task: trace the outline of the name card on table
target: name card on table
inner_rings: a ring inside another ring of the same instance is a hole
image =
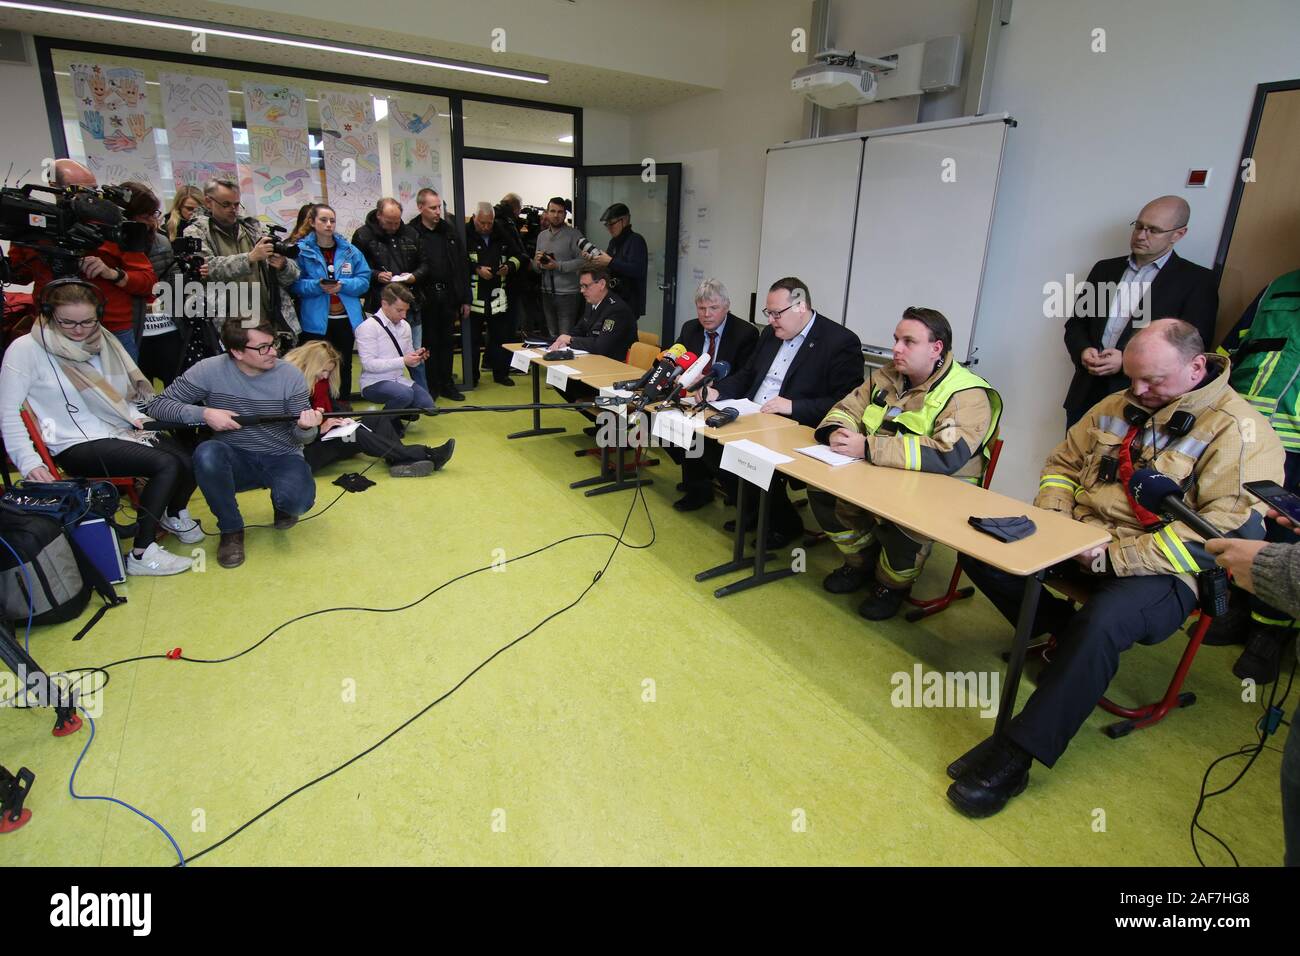
[[[566,388],[569,378],[573,376],[577,376],[581,374],[580,370],[575,368],[564,365],[547,366],[547,384],[554,387],[562,390]]]
[[[724,444],[721,462],[721,468],[765,490],[769,490],[775,466],[792,461],[791,457],[773,451],[755,442],[745,439]]]
[[[540,357],[542,353],[536,350],[526,350],[522,349],[512,353],[511,362],[511,367],[520,371],[528,371],[531,359]]]
[[[692,445],[695,433],[703,427],[703,420],[689,418],[680,411],[668,409],[656,413],[653,420],[652,435],[661,441],[688,450]]]

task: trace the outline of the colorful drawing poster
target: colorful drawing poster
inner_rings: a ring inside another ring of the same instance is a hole
[[[290,229],[295,224],[299,207],[305,203],[318,201],[316,172],[311,169],[305,96],[302,90],[280,84],[245,82],[245,113],[249,142],[249,164],[252,176],[252,188],[242,195],[248,213]]]
[[[70,70],[88,166],[101,185],[117,184],[130,180],[144,182],[161,196],[161,178],[149,107],[145,74],[140,70],[96,64],[72,64]]]
[[[164,72],[159,74],[162,102],[175,189],[188,185],[201,188],[207,180],[215,178],[237,180],[238,175],[228,88],[225,81],[192,75]]]
[[[389,97],[388,102],[389,135],[393,186],[396,197],[411,215],[415,215],[415,198],[421,188],[432,188],[443,195],[441,163],[441,140],[440,131],[442,124],[435,101],[412,97]]]
[[[328,200],[336,214],[336,231],[348,238],[363,224],[367,215],[382,194],[378,131],[371,96],[336,92],[321,92],[319,101],[325,172],[325,184]]]

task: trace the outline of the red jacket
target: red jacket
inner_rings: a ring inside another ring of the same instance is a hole
[[[157,279],[152,263],[144,252],[123,252],[115,242],[106,242],[93,253],[111,268],[122,268],[126,273],[126,283],[122,288],[105,278],[87,280],[104,294],[106,304],[102,324],[109,331],[116,332],[132,330],[134,321],[133,298],[143,296],[148,303],[153,300],[152,291]],[[12,246],[9,257],[17,280],[33,282],[33,297],[38,300],[42,289],[54,278],[50,268],[30,247]]]

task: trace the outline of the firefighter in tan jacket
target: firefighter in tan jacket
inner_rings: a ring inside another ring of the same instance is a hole
[[[952,329],[941,312],[914,307],[906,310],[896,329],[892,363],[878,370],[828,412],[816,431],[817,439],[834,450],[880,466],[940,473],[979,483],[986,468],[990,447],[995,439],[1002,406],[998,393],[988,383],[954,361],[951,351]],[[808,493],[813,514],[844,557],[844,565],[826,577],[822,585],[831,593],[852,593],[875,581],[872,592],[858,609],[868,620],[885,620],[897,612],[930,554],[933,542],[874,516],[860,507],[811,486]]]
[[[1124,351],[1123,367],[1131,386],[1100,401],[1069,432],[1047,459],[1035,504],[1107,529],[1112,541],[1051,571],[1086,578],[1091,597],[1076,611],[1072,603],[1040,591],[1033,633],[1056,635],[1058,647],[1022,711],[1009,722],[1002,738],[991,738],[948,790],[949,799],[965,814],[978,817],[995,813],[1026,787],[1032,758],[1051,768],[1092,711],[1118,669],[1120,654],[1135,644],[1161,642],[1179,628],[1198,603],[1197,573],[1216,568],[1199,535],[1181,522],[1167,522],[1130,499],[1126,480],[1136,469],[1151,468],[1181,483],[1184,502],[1218,530],[1245,538],[1262,539],[1264,508],[1242,486],[1250,480],[1282,480],[1283,446],[1265,418],[1230,387],[1228,360],[1203,354],[1205,344],[1193,326],[1178,319],[1160,319],[1133,337]],[[1025,581],[963,556],[962,568],[1010,622],[1017,620]]]

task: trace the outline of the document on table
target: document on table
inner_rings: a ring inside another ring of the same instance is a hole
[[[332,440],[336,439],[345,440],[355,433],[362,423],[358,420],[346,419],[346,424],[337,426],[321,436],[321,440]]]
[[[512,353],[511,363],[511,367],[521,371],[528,371],[530,363],[533,359],[542,358],[542,351],[534,349],[522,349]]]
[[[547,384],[560,389],[566,388],[569,378],[573,376],[579,376],[582,374],[580,370],[566,365],[555,365],[547,367]]]
[[[724,410],[729,408],[733,408],[737,409],[740,415],[743,416],[761,412],[761,406],[754,402],[748,399],[737,399],[735,400],[719,400],[708,403],[713,407],[719,410]]]
[[[860,461],[865,459],[841,454],[833,451],[826,446],[820,444],[796,449],[800,453],[823,462],[833,467],[838,467]]]
[[[691,447],[696,433],[704,428],[704,418],[689,418],[680,411],[669,409],[656,412],[653,420],[652,435],[664,442],[686,449]]]
[[[792,462],[792,458],[747,439],[742,439],[724,444],[720,467],[765,490],[769,489],[776,465]]]

